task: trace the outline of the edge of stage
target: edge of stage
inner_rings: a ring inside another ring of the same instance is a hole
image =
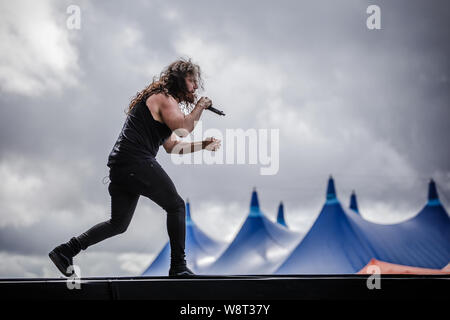
[[[62,278],[30,278],[0,279],[0,299],[5,300],[149,300],[194,301],[216,301],[220,300],[237,301],[243,301],[320,300],[407,300],[411,299],[432,300],[450,300],[450,275],[381,275],[378,280],[371,275],[244,275],[240,276],[198,276],[186,278],[152,277],[107,277],[72,279]]]

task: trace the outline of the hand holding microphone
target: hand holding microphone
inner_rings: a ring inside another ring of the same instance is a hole
[[[225,113],[213,107],[212,106],[212,101],[207,97],[203,97],[198,100],[197,105],[200,105],[203,109],[208,110],[215,113],[219,115],[225,116]]]

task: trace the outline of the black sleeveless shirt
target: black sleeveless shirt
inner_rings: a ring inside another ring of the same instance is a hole
[[[136,104],[127,117],[121,132],[108,158],[107,166],[111,168],[111,166],[132,164],[147,159],[155,158],[159,148],[171,135],[172,130],[165,124],[155,120],[146,104],[146,99],[142,99],[142,101]]]

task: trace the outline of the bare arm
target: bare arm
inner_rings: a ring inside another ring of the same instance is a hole
[[[194,152],[199,151],[205,149],[212,151],[216,151],[220,146],[220,140],[213,138],[208,138],[203,141],[191,142],[184,142],[177,140],[176,141],[176,137],[173,133],[172,136],[168,139],[166,141],[163,145],[167,153],[185,154]]]
[[[183,154],[191,153],[194,152],[199,151],[204,149],[204,145],[203,141],[191,142],[186,142],[178,141],[175,145],[170,151],[170,153]]]
[[[159,112],[164,123],[173,131],[180,137],[185,137],[194,130],[196,122],[198,121],[204,109],[210,106],[212,101],[207,98],[202,97],[196,105],[190,114],[184,115],[179,108],[176,100],[172,97],[168,97],[162,94],[161,93],[155,101],[158,105]]]

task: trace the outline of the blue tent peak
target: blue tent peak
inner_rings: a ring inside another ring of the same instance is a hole
[[[326,199],[327,197],[327,203],[329,204],[336,203],[337,201],[336,193],[335,189],[334,180],[332,176],[330,175],[328,183],[327,192]]]
[[[256,217],[261,216],[260,211],[258,196],[257,194],[256,187],[254,187],[252,192],[250,208],[250,216],[252,217]]]
[[[354,190],[353,189],[350,199],[350,203],[349,208],[358,213],[359,213],[359,211],[357,201],[356,195]]]
[[[277,223],[286,227],[287,227],[287,225],[285,221],[284,214],[284,207],[283,202],[280,202],[278,209],[277,218]]]
[[[438,195],[436,185],[433,179],[431,179],[429,183],[428,194],[428,205],[440,205],[440,201]]]
[[[189,199],[187,199],[186,204],[186,225],[189,226],[187,225],[192,225],[193,223],[192,218],[191,220],[190,205]]]

